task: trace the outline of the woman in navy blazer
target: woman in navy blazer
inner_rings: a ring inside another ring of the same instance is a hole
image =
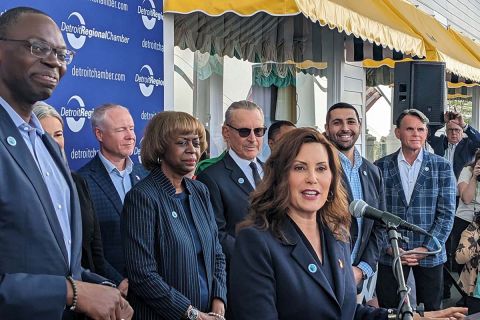
[[[135,311],[134,318],[143,320],[156,319],[223,319],[226,300],[226,285],[225,258],[218,240],[218,232],[207,188],[202,183],[184,177],[193,171],[201,154],[206,148],[205,130],[202,124],[188,113],[168,111],[155,115],[147,126],[142,143],[141,155],[142,163],[152,173],[134,186],[126,196],[121,221],[122,237],[129,285],[128,298]]]
[[[388,310],[356,304],[356,287],[351,266],[349,236],[350,217],[345,189],[341,185],[341,169],[337,153],[329,142],[316,129],[302,128],[287,133],[278,143],[283,147],[274,149],[264,168],[264,179],[252,196],[251,211],[245,222],[241,224],[231,264],[230,285],[230,306],[235,320],[254,319],[320,319],[324,320],[353,319],[388,319]],[[452,315],[465,309],[455,309],[428,316]]]

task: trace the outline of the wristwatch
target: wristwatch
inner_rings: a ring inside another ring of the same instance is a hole
[[[187,312],[187,319],[190,320],[197,320],[199,316],[199,309],[198,311],[195,307],[191,307]]]

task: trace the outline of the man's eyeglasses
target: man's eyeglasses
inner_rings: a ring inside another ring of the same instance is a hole
[[[46,58],[53,52],[58,61],[63,64],[67,65],[71,63],[73,59],[75,52],[71,50],[63,48],[54,48],[46,42],[39,40],[20,40],[12,39],[0,38],[0,41],[6,41],[24,43],[28,49],[29,48],[32,55],[38,58]]]
[[[258,137],[263,137],[265,133],[266,129],[266,127],[252,128],[254,129],[246,128],[236,128],[230,125],[231,124],[225,124],[229,127],[237,131],[240,137],[244,138],[248,137],[251,133],[252,129],[253,131],[255,136]]]

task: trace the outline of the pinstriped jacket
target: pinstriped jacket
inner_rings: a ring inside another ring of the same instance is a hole
[[[442,252],[434,256],[428,256],[420,261],[420,267],[433,267],[446,262],[445,242],[449,235],[452,227],[455,213],[455,204],[456,188],[455,177],[450,163],[442,157],[423,150],[423,158],[419,174],[409,203],[407,203],[400,176],[397,159],[400,150],[380,159],[374,162],[380,169],[384,178],[386,202],[386,211],[390,212],[409,222],[422,228],[437,238],[442,246]],[[402,235],[409,238],[408,245],[403,242],[399,244],[403,249],[408,250],[422,246],[432,251],[437,249],[433,240],[420,234],[402,230]],[[391,256],[386,254],[385,249],[390,246],[385,232],[384,239],[384,244],[379,263],[386,265],[392,265]]]
[[[129,299],[135,311],[135,319],[179,319],[183,317],[189,305],[200,306],[200,298],[197,259],[193,238],[180,200],[174,197],[175,189],[168,178],[164,175],[160,168],[156,168],[144,179],[135,185],[126,196],[121,220],[122,236],[127,274],[129,281]],[[210,302],[216,297],[226,302],[226,283],[225,258],[218,240],[218,232],[207,188],[200,182],[184,178],[183,182],[189,201],[194,222],[201,241],[206,270]]]

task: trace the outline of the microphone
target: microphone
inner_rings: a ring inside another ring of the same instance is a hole
[[[350,203],[349,207],[349,211],[355,218],[363,217],[375,220],[379,220],[385,224],[389,223],[404,229],[419,233],[424,235],[432,237],[430,234],[423,229],[413,224],[409,223],[395,215],[394,214],[376,209],[368,205],[365,201],[361,200],[355,200]]]

